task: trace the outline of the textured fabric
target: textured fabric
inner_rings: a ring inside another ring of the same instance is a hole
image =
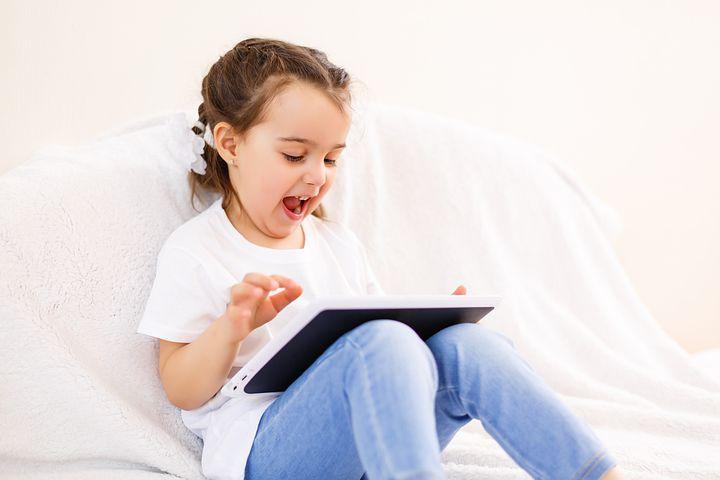
[[[499,308],[483,320],[484,325],[513,339],[518,351],[574,412],[587,421],[631,479],[691,479],[720,477],[720,382],[715,373],[705,372],[654,320],[626,277],[610,242],[619,231],[615,216],[556,161],[533,146],[466,123],[407,108],[370,103],[369,108],[357,108],[334,186],[323,201],[329,217],[346,225],[366,247],[368,260],[386,292],[393,294],[419,293],[448,294],[461,282],[471,295],[498,294],[504,298]],[[0,437],[0,464],[7,477],[23,479],[170,478],[201,479],[202,440],[185,427],[179,410],[167,401],[157,371],[157,340],[135,333],[152,285],[159,251],[170,232],[208,207],[215,199],[203,193],[192,209],[186,163],[173,153],[184,125],[192,124],[196,114],[167,114],[131,124],[78,147],[52,146],[36,153],[31,160],[0,175],[0,379],[0,424],[11,434]],[[527,477],[477,420],[464,425],[443,452],[443,467],[450,479],[514,479]]]

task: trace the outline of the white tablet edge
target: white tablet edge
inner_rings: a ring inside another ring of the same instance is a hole
[[[222,393],[229,397],[268,395],[278,394],[283,392],[265,392],[258,394],[252,394],[244,392],[244,387],[253,377],[260,367],[266,364],[293,337],[322,310],[333,308],[351,309],[378,308],[432,308],[491,307],[496,308],[501,299],[498,295],[477,296],[473,295],[378,295],[344,295],[320,297],[313,299],[293,316],[292,320],[252,357],[222,388]]]

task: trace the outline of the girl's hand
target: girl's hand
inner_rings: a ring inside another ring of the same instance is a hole
[[[451,294],[454,295],[465,295],[467,291],[465,287],[462,285],[456,288],[456,290]]]
[[[244,277],[242,282],[233,286],[230,293],[231,300],[226,309],[225,314],[221,317],[222,321],[227,323],[229,334],[231,341],[242,341],[256,328],[270,321],[284,308],[302,294],[302,287],[289,278],[278,275],[266,275],[255,272],[250,272]],[[269,292],[281,287],[285,289],[268,298]]]

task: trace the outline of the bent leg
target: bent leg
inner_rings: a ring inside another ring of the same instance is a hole
[[[571,412],[558,396],[517,352],[508,338],[479,324],[460,324],[445,328],[428,339],[427,343],[436,360],[439,373],[439,385],[436,401],[436,418],[440,447],[444,449],[458,430],[473,418],[481,421],[485,429],[500,445],[518,465],[535,478],[544,479],[598,479],[616,463],[589,426]]]
[[[427,479],[444,478],[440,457],[434,413],[438,376],[435,360],[427,345],[407,326],[399,322],[387,320],[375,320],[359,326],[336,341],[279,397],[266,410],[261,420],[247,463],[245,472],[247,480],[286,478],[301,479],[360,479],[365,471],[370,479]]]

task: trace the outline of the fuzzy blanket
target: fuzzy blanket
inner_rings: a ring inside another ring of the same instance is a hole
[[[618,460],[630,479],[720,479],[720,379],[681,349],[650,316],[623,271],[611,244],[620,227],[615,214],[584,189],[569,171],[530,145],[465,123],[411,109],[369,103],[357,113],[334,187],[324,201],[330,217],[346,222],[366,244],[370,260],[387,293],[448,293],[462,282],[471,294],[501,294],[501,306],[482,321],[513,339],[518,350],[577,413],[588,421]],[[0,375],[0,425],[0,477],[25,479],[119,479],[202,478],[200,467],[201,440],[183,427],[177,410],[166,399],[156,372],[156,341],[134,333],[152,282],[158,250],[170,231],[197,213],[190,206],[180,120],[194,121],[186,112],[172,112],[118,129],[79,147],[54,146],[41,150],[28,162],[0,176]],[[460,431],[442,454],[449,479],[529,479],[475,420]]]

